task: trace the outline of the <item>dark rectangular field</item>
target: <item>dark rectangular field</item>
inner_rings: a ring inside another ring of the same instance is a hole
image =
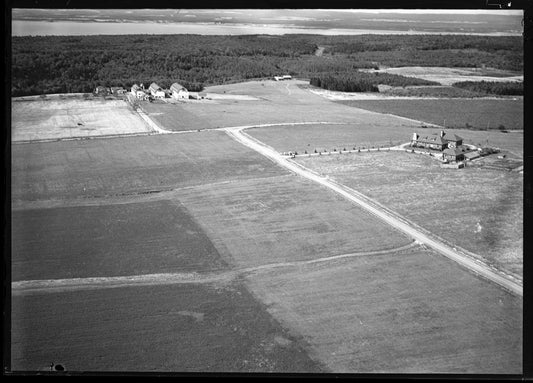
[[[319,366],[309,358],[302,340],[284,330],[266,311],[264,306],[256,301],[248,291],[238,283],[224,286],[202,285],[178,285],[130,287],[62,293],[14,296],[12,303],[12,338],[11,349],[12,371],[46,371],[50,363],[61,364],[69,371],[96,371],[209,372],[320,372]]]
[[[510,130],[524,130],[523,111],[523,99],[514,100],[510,99],[468,99],[416,100],[374,100],[338,101],[343,104],[376,112],[396,115],[448,127],[459,128],[464,128],[466,124],[478,129],[497,128],[501,125]]]
[[[184,207],[176,201],[159,200],[147,202],[93,206],[82,206],[12,211],[12,281],[24,280],[118,276],[163,273],[222,270],[226,265],[209,239]]]
[[[186,110],[178,103],[165,103],[161,101],[157,101],[152,103],[144,102],[140,106],[147,114],[160,128],[171,131],[182,131],[202,129],[206,129],[214,127],[200,116],[198,114],[194,114]]]
[[[234,141],[222,131],[211,131],[198,133],[103,139],[12,145],[12,200],[21,200],[66,199],[74,197],[99,197],[162,190],[199,184],[286,174],[285,170],[248,148]]]

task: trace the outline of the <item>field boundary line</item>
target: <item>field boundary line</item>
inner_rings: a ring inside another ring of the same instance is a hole
[[[207,283],[228,282],[246,274],[270,270],[283,267],[293,267],[302,266],[348,258],[396,253],[414,248],[419,245],[415,240],[410,243],[396,248],[363,252],[356,252],[337,255],[314,259],[288,262],[283,262],[240,268],[226,271],[202,273],[195,272],[187,273],[162,273],[106,277],[95,277],[17,281],[11,283],[12,295],[18,295],[37,293],[55,293],[68,291],[115,288],[125,287],[182,284],[196,284]]]
[[[237,126],[225,128],[226,133],[242,144],[249,147],[282,166],[295,173],[330,189],[362,207],[388,224],[403,232],[420,243],[428,246],[439,253],[478,275],[495,283],[517,295],[523,296],[523,289],[521,284],[508,275],[493,269],[484,263],[473,259],[465,254],[458,251],[456,246],[451,246],[437,239],[432,233],[419,230],[410,223],[398,218],[398,215],[389,213],[390,209],[384,209],[376,202],[356,191],[343,185],[342,187],[337,183],[325,177],[313,172],[301,165],[288,160],[276,151],[257,140],[242,132],[247,127]]]

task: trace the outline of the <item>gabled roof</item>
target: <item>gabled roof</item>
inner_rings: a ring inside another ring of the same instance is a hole
[[[157,91],[161,90],[161,87],[156,84],[157,83],[152,83],[149,88],[150,91]]]
[[[418,138],[417,141],[420,142],[435,144],[446,144],[447,142],[447,140],[442,138],[440,135],[436,134],[428,136]]]
[[[462,137],[455,135],[457,134],[453,134],[451,135],[446,137],[446,138],[448,141],[452,141],[456,142],[458,141],[462,141],[463,139]]]
[[[177,92],[183,89],[183,90],[187,90],[184,86],[176,82],[177,83],[173,83],[170,88],[171,91],[175,91]]]

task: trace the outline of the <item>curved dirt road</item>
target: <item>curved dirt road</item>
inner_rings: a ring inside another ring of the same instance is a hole
[[[222,128],[230,137],[270,159],[281,166],[303,177],[329,188],[339,194],[362,207],[374,215],[423,244],[435,250],[441,254],[489,280],[520,296],[523,296],[523,289],[520,284],[496,272],[484,264],[458,252],[455,248],[449,246],[433,238],[397,217],[386,211],[367,197],[352,189],[317,174],[279,154],[276,150],[249,136],[242,131],[253,126],[239,126]],[[301,125],[306,123],[297,123]]]

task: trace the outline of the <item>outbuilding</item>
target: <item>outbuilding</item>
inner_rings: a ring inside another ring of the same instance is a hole
[[[465,156],[464,150],[463,150],[459,148],[448,148],[443,151],[443,160],[454,161],[459,161],[464,160]]]

